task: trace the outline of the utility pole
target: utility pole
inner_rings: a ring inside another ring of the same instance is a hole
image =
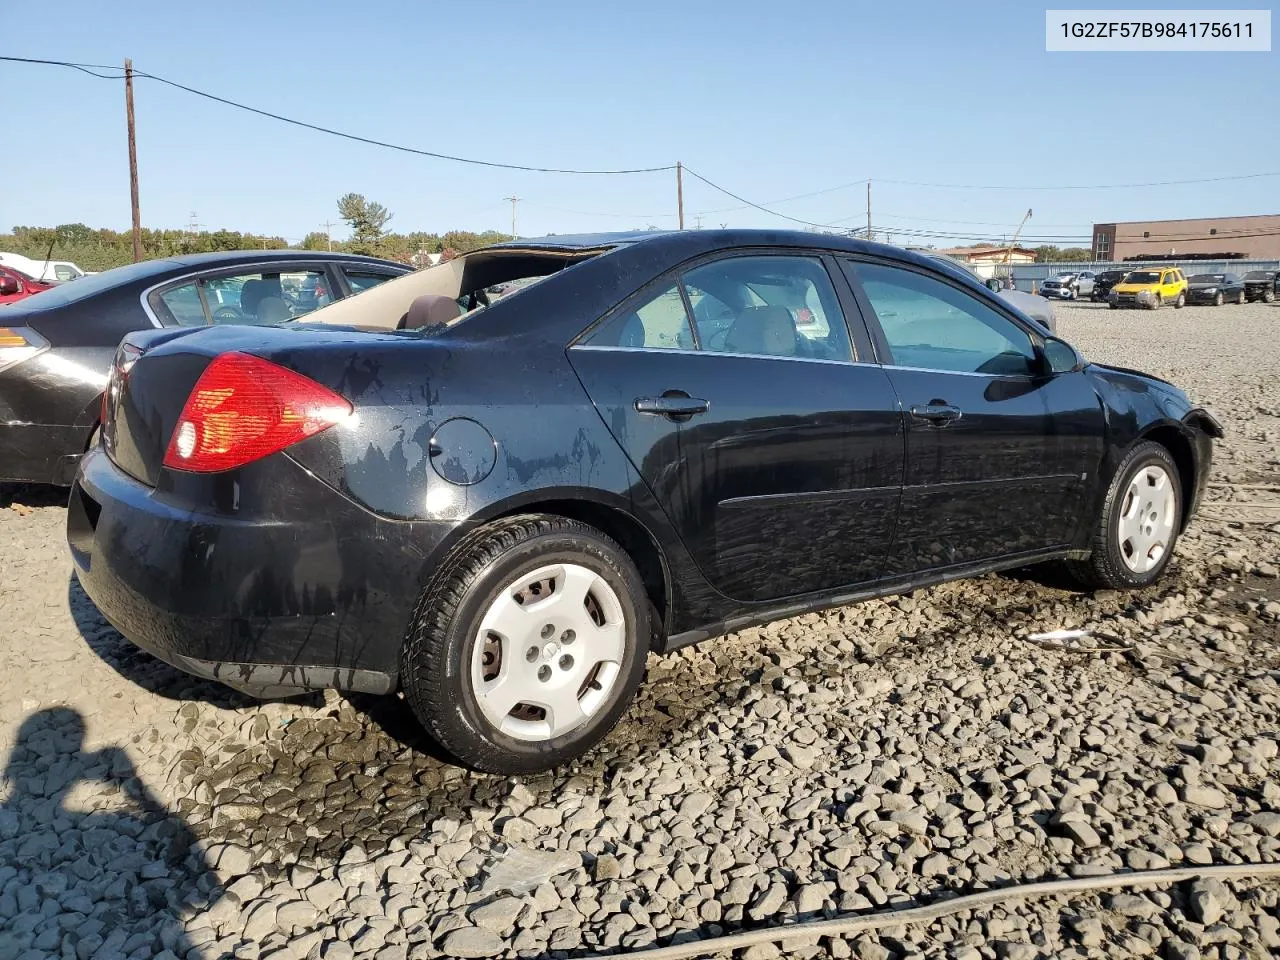
[[[505,199],[511,202],[512,206],[511,229],[512,240],[516,238],[516,206],[520,199],[519,197],[511,196],[503,199]]]
[[[334,224],[330,221],[326,220],[323,225],[325,227],[328,247],[328,251],[332,253],[332,246],[331,229]]]
[[[695,215],[695,229],[700,230],[702,229],[702,215]]]
[[[866,227],[867,235],[866,240],[871,241],[874,239],[872,225],[871,198],[871,180],[868,178],[866,189]]]
[[[133,69],[131,59],[124,59],[126,109],[131,202],[133,259],[135,263],[142,261],[142,252],[136,144],[134,99],[133,94]]]
[[[683,171],[682,164],[679,160],[676,165],[677,193],[678,221],[678,229],[683,231],[684,227],[683,181],[682,175]]]

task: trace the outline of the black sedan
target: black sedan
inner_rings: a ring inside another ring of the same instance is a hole
[[[1123,281],[1127,271],[1119,270],[1100,271],[1094,278],[1094,285],[1089,298],[1094,302],[1107,302],[1112,287]]]
[[[460,762],[505,773],[545,769],[581,754],[615,724],[641,681],[649,651],[667,651],[777,618],[1036,561],[1064,560],[1087,585],[1142,588],[1161,576],[1202,492],[1219,424],[1176,387],[1152,376],[1089,362],[973,279],[903,249],[804,232],[692,231],[554,238],[492,246],[318,311],[308,322],[274,327],[147,331],[124,339],[108,387],[103,441],[83,459],[70,499],[67,534],[81,584],[106,617],[136,644],[180,668],[257,694],[321,687],[389,694],[402,690],[425,728]],[[457,300],[496,283],[543,278],[461,315]]]
[[[1245,284],[1241,277],[1233,273],[1196,274],[1189,277],[1186,298],[1187,304],[1211,304],[1220,306],[1227,302],[1244,304],[1245,300]]]
[[[1245,296],[1247,301],[1261,301],[1265,303],[1274,302],[1280,295],[1280,270],[1260,270],[1247,273],[1244,277]]]
[[[77,463],[94,438],[99,423],[102,395],[117,345],[126,333],[143,329],[231,324],[266,324],[288,320],[409,271],[407,266],[385,260],[327,252],[260,250],[184,256],[148,261],[85,277],[5,307],[0,315],[0,480],[70,484]]]

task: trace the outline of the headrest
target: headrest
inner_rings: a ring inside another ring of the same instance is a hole
[[[409,329],[444,325],[460,316],[462,312],[456,301],[448,296],[437,294],[426,294],[414,299],[401,323],[402,328]]]

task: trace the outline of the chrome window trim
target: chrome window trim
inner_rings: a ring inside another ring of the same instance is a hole
[[[626,347],[610,345],[595,345],[584,343],[570,345],[569,350],[586,350],[604,352],[628,352],[651,353],[667,355],[678,354],[693,356],[728,357],[814,363],[843,366],[880,366],[879,364],[858,360],[839,360],[805,357],[793,357],[724,351],[698,350],[679,347],[664,348],[656,347]]]
[[[236,271],[250,271],[279,266],[296,266],[298,272],[313,272],[306,264],[317,264],[327,277],[329,263],[341,265],[348,262],[344,260],[330,261],[321,258],[316,260],[265,260],[211,267],[167,278],[144,289],[139,296],[142,309],[154,326],[159,329],[167,329],[152,310],[148,302],[151,294],[157,290],[170,284],[179,285],[184,281],[225,273],[234,277]]]

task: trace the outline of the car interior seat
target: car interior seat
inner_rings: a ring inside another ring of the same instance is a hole
[[[425,294],[415,299],[397,325],[397,329],[416,329],[435,326],[443,326],[462,315],[462,311],[455,299],[439,294]]]
[[[785,307],[773,305],[747,307],[741,311],[729,330],[725,340],[725,350],[730,352],[785,357],[792,357],[797,355],[797,333],[793,315]]]

